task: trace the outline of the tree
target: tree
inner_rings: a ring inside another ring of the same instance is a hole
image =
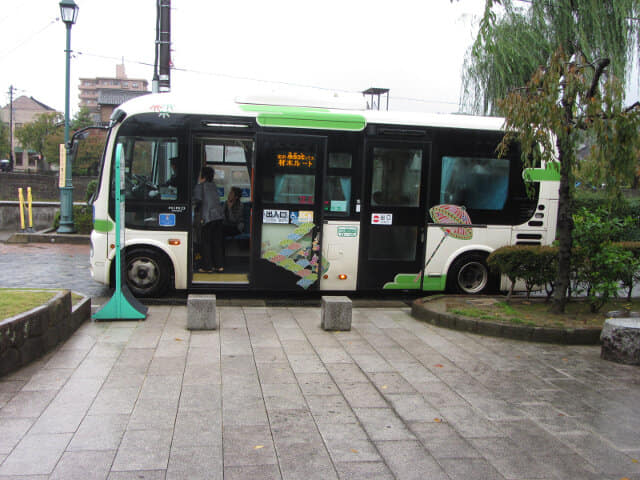
[[[50,164],[59,162],[59,146],[64,142],[63,117],[57,113],[40,114],[34,121],[26,124],[16,131],[16,136],[23,146],[37,152]],[[101,156],[104,146],[105,136],[102,132],[88,137],[80,142],[72,167],[73,175],[97,175]],[[71,135],[76,130],[93,124],[87,108],[81,108],[70,122]]]
[[[76,175],[89,175],[93,176],[98,175],[99,171],[100,162],[106,139],[106,134],[101,131],[97,132],[93,132],[85,139],[80,141],[74,158],[73,173]]]
[[[478,35],[465,60],[463,80],[462,108],[466,111],[479,114],[501,114],[496,103],[508,94],[511,89],[523,86],[540,66],[546,65],[557,48],[562,47],[568,57],[580,51],[590,62],[602,57],[610,58],[610,71],[623,81],[630,68],[640,31],[638,17],[640,11],[639,0],[532,0],[527,2],[512,0],[486,0],[485,12],[481,21]]]
[[[507,135],[501,146],[503,151],[514,137],[521,141],[523,162],[528,165],[535,165],[543,161],[552,166],[557,158],[560,177],[560,183],[557,237],[559,242],[558,277],[554,294],[553,311],[563,312],[566,304],[570,270],[573,225],[572,208],[576,154],[583,131],[594,135],[595,145],[590,151],[592,161],[611,172],[613,190],[619,185],[620,178],[634,168],[640,148],[639,132],[640,116],[636,108],[624,108],[624,81],[640,31],[636,19],[640,6],[640,0],[556,0],[534,1],[524,7],[509,0],[487,0],[479,34],[469,54],[465,79],[467,104],[477,109],[481,106],[484,112],[498,112],[505,116]],[[535,48],[542,50],[542,61],[535,67]],[[522,87],[525,70],[533,67],[527,85]],[[490,88],[483,88],[481,81],[497,83]],[[523,64],[513,66],[513,58],[523,59]]]
[[[74,175],[96,175],[98,174],[101,157],[106,139],[106,134],[102,131],[94,131],[89,132],[87,137],[79,142],[74,159],[73,168]],[[71,130],[74,131],[93,125],[94,123],[87,108],[84,107],[79,110],[71,123]]]
[[[94,124],[93,119],[92,121],[90,112],[87,107],[82,107],[76,114],[70,123],[70,127],[72,131],[74,131]]]
[[[52,155],[51,148],[50,136],[60,132],[61,128],[60,124],[61,116],[58,112],[39,114],[34,121],[25,124],[16,130],[15,135],[25,149],[30,149],[41,155],[51,163],[58,158],[57,154]]]
[[[7,125],[0,121],[0,158],[4,159],[5,158],[9,158],[10,151],[9,140],[9,129]]]

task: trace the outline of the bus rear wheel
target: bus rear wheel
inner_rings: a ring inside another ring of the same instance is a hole
[[[165,256],[151,249],[145,248],[135,248],[127,252],[125,274],[127,284],[134,295],[138,297],[157,297],[162,295],[167,289],[170,275],[168,263]]]
[[[452,293],[469,294],[485,294],[495,291],[497,287],[497,280],[496,276],[491,274],[486,262],[487,255],[480,253],[472,253],[463,255],[454,261],[449,270],[447,277],[447,290]]]

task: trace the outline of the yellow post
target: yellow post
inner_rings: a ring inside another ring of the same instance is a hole
[[[25,229],[24,208],[24,201],[23,188],[18,188],[19,194],[19,200],[20,220],[21,230],[24,231]]]
[[[28,219],[29,231],[33,232],[33,222],[32,201],[32,192],[31,187],[28,187],[27,190],[28,213]]]

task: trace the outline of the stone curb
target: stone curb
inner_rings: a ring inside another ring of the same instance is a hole
[[[415,300],[412,304],[411,315],[415,318],[429,323],[435,326],[485,335],[533,342],[554,343],[572,345],[595,345],[600,343],[601,328],[585,328],[565,329],[546,327],[537,327],[522,325],[511,325],[488,321],[447,313],[441,305],[436,304],[447,299],[446,295],[433,298],[428,297]]]
[[[66,290],[59,293],[45,304],[23,313],[0,321],[0,376],[5,375],[22,367],[34,360],[41,357],[69,338],[83,322],[90,318],[91,310],[91,297],[85,297],[73,306],[71,302],[71,292]]]
[[[6,242],[10,244],[37,243],[55,243],[78,244],[90,244],[90,235],[72,234],[46,233],[20,233],[15,233],[8,238]]]

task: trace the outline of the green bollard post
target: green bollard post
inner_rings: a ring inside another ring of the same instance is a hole
[[[123,156],[122,145],[118,145],[116,152],[115,177],[119,182],[119,186],[115,190],[115,233],[116,237],[115,274],[115,290],[110,300],[99,310],[91,317],[95,320],[138,320],[145,319],[147,314],[148,308],[140,303],[131,293],[126,284],[122,285],[122,250],[124,247],[124,224],[125,198],[123,194],[124,186],[124,169],[121,162]]]

